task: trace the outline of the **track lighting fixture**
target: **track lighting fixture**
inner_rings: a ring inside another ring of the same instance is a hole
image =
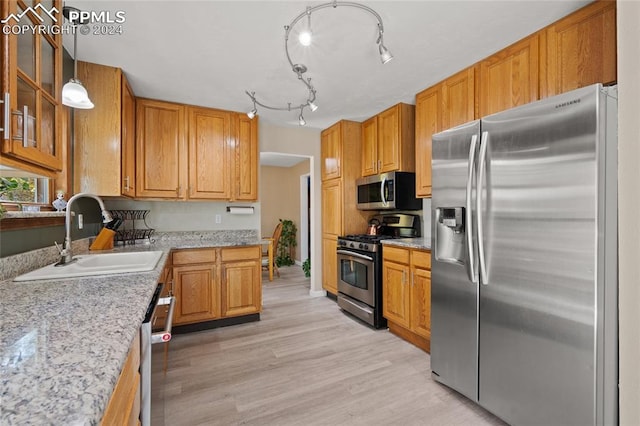
[[[285,53],[292,70],[300,81],[305,85],[308,91],[308,96],[305,102],[291,107],[292,103],[288,103],[287,106],[280,107],[267,105],[258,101],[254,92],[245,91],[253,103],[253,109],[247,113],[249,118],[253,118],[257,113],[257,106],[267,109],[285,111],[300,110],[298,121],[299,125],[304,126],[306,122],[303,116],[304,108],[308,108],[312,112],[317,110],[318,106],[316,103],[316,90],[311,83],[311,78],[304,78],[303,74],[307,72],[307,67],[303,64],[295,64],[290,57],[288,46],[289,36],[291,29],[302,19],[307,16],[307,27],[304,31],[300,32],[298,39],[302,45],[307,46],[311,45],[311,14],[318,10],[331,7],[335,9],[339,6],[347,6],[357,8],[365,11],[373,15],[377,22],[378,36],[376,43],[379,49],[380,59],[384,65],[393,59],[393,56],[383,43],[383,36],[384,30],[382,20],[380,16],[376,11],[369,7],[358,3],[334,1],[312,7],[307,7],[305,11],[295,17],[289,25],[285,26]]]

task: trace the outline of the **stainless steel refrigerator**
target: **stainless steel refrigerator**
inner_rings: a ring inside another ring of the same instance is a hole
[[[593,85],[486,117],[435,135],[432,140],[432,262],[431,365],[433,378],[473,400],[507,422],[516,425],[584,425],[617,423],[618,344],[617,328],[617,88]]]

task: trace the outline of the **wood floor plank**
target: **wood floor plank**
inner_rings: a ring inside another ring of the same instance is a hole
[[[374,330],[340,310],[334,301],[327,298],[313,298],[309,296],[309,280],[305,279],[299,267],[280,268],[281,277],[271,282],[263,278],[263,311],[261,321],[177,336],[170,343],[167,375],[161,372],[163,357],[161,344],[154,346],[153,363],[152,422],[153,426],[238,425],[350,425],[479,425],[505,425],[500,420],[455,392],[433,381],[431,377],[429,355],[385,330]]]

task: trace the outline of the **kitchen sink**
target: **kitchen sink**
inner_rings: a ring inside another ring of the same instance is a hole
[[[151,271],[155,268],[163,253],[162,251],[141,251],[137,252],[105,253],[101,254],[79,255],[75,256],[73,262],[65,265],[57,266],[53,264],[44,267],[16,277],[13,281],[24,281],[67,278],[137,272]]]

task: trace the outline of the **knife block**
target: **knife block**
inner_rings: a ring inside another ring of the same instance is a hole
[[[102,228],[102,229],[98,235],[89,248],[89,250],[103,250],[112,249],[114,246],[114,236],[116,232],[112,230],[106,228]]]

